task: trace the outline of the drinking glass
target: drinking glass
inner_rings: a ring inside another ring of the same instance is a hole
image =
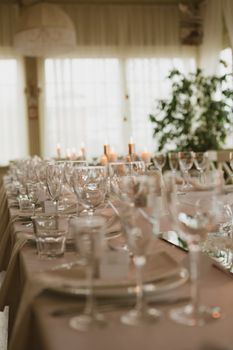
[[[205,184],[205,170],[207,169],[209,157],[208,159],[208,153],[206,152],[195,152],[194,155],[194,163],[196,168],[199,172],[199,180],[201,184]]]
[[[59,199],[61,195],[63,187],[64,177],[64,173],[62,168],[58,165],[53,164],[49,164],[46,169],[46,178],[48,191],[51,198],[55,204],[56,212],[57,215],[58,213],[58,207]]]
[[[86,267],[87,291],[87,296],[85,308],[83,314],[71,318],[69,323],[72,329],[82,331],[86,331],[92,328],[101,327],[105,325],[106,323],[103,315],[97,312],[95,305],[94,288],[94,274],[98,269],[98,265],[104,246],[104,237],[106,220],[102,217],[98,216],[83,216],[74,218],[75,229],[74,234],[75,243],[78,254],[82,257]]]
[[[208,190],[203,189],[203,191],[198,193],[191,189],[185,196],[177,196],[176,186],[173,179],[169,179],[166,184],[167,194],[167,201],[172,220],[182,239],[186,241],[189,249],[190,267],[191,293],[192,300],[191,303],[182,307],[171,310],[170,315],[171,319],[179,323],[191,326],[202,325],[210,321],[221,317],[221,313],[219,307],[208,307],[204,305],[200,305],[199,298],[200,298],[199,283],[199,265],[200,241],[205,238],[209,232],[214,232],[216,229],[216,219],[218,216],[218,212],[217,199],[221,191],[222,179],[222,174],[216,171],[216,177],[214,183],[208,186]]]
[[[152,157],[152,159],[154,164],[157,169],[161,172],[162,172],[162,170],[166,162],[166,154],[158,152]]]
[[[97,207],[104,202],[107,189],[107,168],[104,166],[81,166],[75,168],[73,172],[72,179],[74,191],[80,204],[87,210],[88,215],[93,215],[96,207]]]
[[[184,178],[183,184],[182,186],[182,190],[187,190],[193,187],[189,180],[189,170],[192,168],[194,160],[194,154],[191,150],[189,153],[189,151],[187,152],[178,152],[179,165],[182,172],[183,172]]]
[[[169,166],[174,176],[176,175],[178,168],[179,164],[178,159],[178,153],[176,152],[169,152],[168,155]]]
[[[135,307],[127,313],[122,316],[121,319],[122,323],[127,325],[136,326],[147,323],[151,323],[157,321],[161,314],[161,312],[154,308],[149,308],[146,303],[145,295],[143,285],[143,269],[145,268],[146,262],[147,254],[151,246],[153,239],[152,233],[143,230],[142,219],[141,214],[135,206],[131,204],[125,204],[121,212],[121,216],[125,231],[126,235],[127,243],[130,251],[133,255],[133,261],[135,266],[136,272],[136,303]]]
[[[37,215],[32,218],[37,246],[37,250],[39,257],[44,258],[53,258],[63,256],[65,251],[65,243],[68,230],[68,220],[66,217],[62,217],[43,215]]]
[[[83,160],[78,160],[80,161],[65,161],[64,166],[64,171],[65,179],[68,185],[71,189],[73,192],[72,178],[73,172],[76,167],[83,167],[88,165],[88,162]]]
[[[145,173],[145,163],[142,161],[135,161],[133,162],[121,162],[109,163],[108,167],[110,186],[110,196],[114,194],[118,197],[121,195],[120,183],[121,183],[123,177],[129,176],[132,178],[135,176],[141,175]]]
[[[39,198],[38,195],[39,194],[38,191],[38,187],[37,183],[28,183],[27,186],[27,191],[28,197],[32,204],[33,210],[33,216],[35,216],[35,212],[36,206],[37,203]]]

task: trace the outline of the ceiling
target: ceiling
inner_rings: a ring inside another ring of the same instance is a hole
[[[138,4],[156,4],[163,5],[161,4],[168,5],[175,4],[184,3],[192,5],[196,5],[200,4],[203,0],[181,0],[183,1],[175,0],[45,0],[46,2],[53,3],[57,3],[70,4],[72,3],[76,4],[80,3],[84,3],[91,4],[89,3],[99,4],[97,3],[106,4],[133,4],[131,3]],[[0,4],[14,4],[29,5],[38,2],[42,2],[42,0],[0,0]]]

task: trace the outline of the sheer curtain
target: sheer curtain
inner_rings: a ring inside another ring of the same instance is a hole
[[[155,151],[156,143],[152,136],[153,130],[148,116],[153,110],[157,99],[168,96],[169,90],[169,83],[166,77],[171,69],[175,67],[185,71],[189,71],[195,69],[195,59],[191,57],[183,58],[122,58],[77,59],[45,59],[44,108],[44,143],[46,156],[54,156],[56,151],[56,143],[60,144],[63,150],[79,149],[82,143],[85,143],[87,153],[90,158],[101,154],[104,143],[108,142],[121,156],[127,152],[127,144],[131,136],[135,139],[137,152],[141,152],[145,148],[151,151]]]
[[[177,67],[187,71],[194,67],[196,49],[189,50],[185,48],[181,49],[179,38],[179,14],[177,5],[144,5],[65,5],[64,8],[71,17],[76,27],[78,44],[77,50],[68,57],[47,58],[44,62],[43,79],[44,92],[43,103],[43,122],[44,152],[45,156],[54,156],[56,152],[56,144],[60,143],[63,150],[75,148],[78,150],[83,142],[86,147],[88,158],[100,155],[103,151],[103,143],[108,142],[121,156],[127,152],[127,144],[131,136],[135,139],[136,149],[140,153],[145,147],[154,152],[157,143],[152,137],[152,125],[149,121],[148,115],[152,111],[157,99],[166,96],[169,92],[166,77],[172,68]]]
[[[7,164],[12,159],[24,157],[28,155],[27,129],[25,103],[24,84],[24,75],[22,58],[17,55],[12,48],[13,34],[15,30],[15,24],[17,20],[19,10],[17,5],[0,4],[0,126],[0,165]]]
[[[8,57],[2,58],[0,54],[0,122],[1,126],[0,131],[0,164],[7,164],[9,160],[24,157],[28,154],[27,134],[26,131],[27,130],[25,114],[26,114],[24,102],[25,98],[23,91],[23,80],[22,63],[20,59],[14,57]]]

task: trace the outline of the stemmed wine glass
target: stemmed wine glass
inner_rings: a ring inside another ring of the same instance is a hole
[[[74,232],[74,236],[76,248],[86,266],[87,290],[87,298],[84,313],[78,316],[71,318],[69,323],[72,329],[82,331],[86,331],[92,328],[105,326],[106,323],[103,315],[97,312],[95,305],[94,288],[93,281],[94,283],[94,274],[97,269],[98,271],[98,263],[101,257],[104,245],[104,238],[106,219],[99,216],[83,216],[74,218],[75,229]]]
[[[62,167],[58,165],[54,164],[48,164],[47,168],[46,169],[46,178],[48,191],[51,198],[55,204],[56,214],[58,214],[58,207],[59,199],[61,195],[63,187],[64,177],[64,173]]]
[[[28,197],[31,202],[33,206],[33,216],[35,216],[35,213],[36,205],[39,199],[38,194],[39,194],[38,189],[38,184],[36,183],[28,183],[27,186],[27,193]]]
[[[88,215],[93,215],[96,207],[97,207],[104,202],[107,189],[107,168],[104,166],[81,166],[75,168],[73,172],[72,179],[74,191],[80,204],[87,210]]]
[[[175,176],[177,172],[179,164],[178,159],[178,153],[176,152],[170,152],[169,151],[168,156],[169,165],[173,175]]]
[[[121,319],[122,323],[133,326],[135,326],[147,323],[152,323],[158,320],[162,312],[154,308],[149,308],[146,303],[144,290],[143,285],[143,270],[146,264],[147,255],[153,242],[153,233],[143,230],[143,219],[139,210],[131,203],[124,203],[121,212],[121,218],[124,228],[127,242],[129,250],[133,255],[133,261],[135,266],[136,272],[136,303],[135,307],[126,314],[122,315]]]
[[[176,186],[172,178],[166,179],[167,201],[172,220],[182,239],[186,241],[189,249],[190,267],[191,293],[192,300],[191,303],[182,307],[171,310],[170,315],[171,319],[179,323],[191,326],[202,325],[212,320],[220,318],[221,316],[220,308],[216,307],[209,307],[204,305],[200,305],[199,296],[200,298],[199,283],[199,254],[201,249],[200,245],[200,241],[205,238],[209,232],[213,232],[216,228],[216,219],[218,216],[218,212],[217,199],[221,192],[222,180],[222,174],[216,170],[213,183],[208,185],[208,189],[203,188],[203,191],[198,193],[192,189],[187,193],[185,197],[181,196],[177,196]]]
[[[195,152],[194,155],[194,163],[196,167],[196,168],[199,172],[199,180],[201,184],[205,184],[205,173],[204,173],[207,168],[208,164],[208,160],[209,160],[207,152]]]
[[[187,151],[185,152],[178,152],[178,155],[180,168],[184,175],[184,181],[182,186],[182,190],[187,190],[193,187],[189,180],[189,170],[192,168],[194,160],[194,153],[191,151]]]
[[[142,161],[135,161],[131,162],[121,162],[109,163],[108,167],[110,186],[110,197],[114,195],[117,195],[118,200],[120,195],[121,197],[121,187],[120,189],[121,183],[123,178],[128,177],[133,180],[135,176],[143,175],[145,172],[145,163]]]

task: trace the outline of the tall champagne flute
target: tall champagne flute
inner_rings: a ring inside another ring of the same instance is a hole
[[[155,166],[159,171],[161,178],[161,186],[164,187],[163,175],[162,173],[164,165],[165,167],[166,161],[166,154],[161,152],[156,152],[154,156],[153,155],[152,160]]]
[[[174,176],[176,175],[178,168],[179,164],[178,159],[178,153],[176,152],[169,152],[168,155],[169,166]]]
[[[185,152],[178,152],[179,164],[181,171],[183,172],[184,180],[182,187],[182,190],[187,190],[193,187],[189,180],[189,170],[192,168],[194,160],[194,153],[191,151],[187,151]]]
[[[139,210],[131,203],[125,203],[122,208],[121,213],[121,217],[124,227],[126,234],[127,243],[130,251],[133,255],[133,261],[135,266],[136,274],[136,303],[135,307],[127,313],[122,315],[121,319],[122,323],[132,326],[137,326],[143,324],[153,323],[159,319],[161,312],[157,309],[148,307],[146,302],[144,289],[143,286],[143,271],[146,265],[147,255],[149,251],[153,241],[154,237],[152,233],[147,231],[143,229],[143,219]]]
[[[216,228],[216,219],[218,216],[218,212],[217,199],[221,192],[222,178],[221,179],[222,174],[217,171],[213,182],[201,192],[197,192],[192,189],[187,193],[185,197],[181,196],[177,196],[176,186],[173,179],[169,178],[166,182],[167,196],[167,201],[171,217],[174,225],[182,239],[186,241],[189,249],[190,267],[191,293],[192,298],[191,303],[182,307],[173,309],[171,310],[170,315],[171,319],[179,323],[191,326],[200,326],[217,319],[221,317],[220,307],[210,307],[200,304],[199,276],[200,268],[199,254],[201,249],[200,245],[200,241],[205,238],[209,232],[214,232]]]
[[[33,216],[35,216],[35,212],[36,206],[37,203],[39,198],[38,195],[39,194],[38,191],[38,184],[36,183],[28,183],[27,186],[27,194],[30,201],[32,202],[33,206]]]
[[[194,155],[194,163],[196,168],[199,172],[199,180],[201,184],[205,184],[205,170],[207,169],[209,157],[208,159],[208,153],[206,152],[195,152]]]
[[[47,187],[48,191],[51,198],[55,204],[56,214],[58,214],[58,209],[59,199],[61,195],[63,187],[64,179],[64,174],[63,169],[59,165],[53,164],[49,164],[46,169],[46,171],[47,177],[46,175]]]
[[[96,328],[104,326],[106,323],[103,315],[97,312],[95,304],[94,289],[94,274],[97,269],[98,271],[98,265],[104,246],[104,234],[106,221],[103,217],[97,216],[83,216],[74,218],[75,228],[74,233],[75,245],[78,253],[82,258],[86,266],[87,286],[87,296],[85,308],[83,314],[71,318],[69,323],[72,329],[82,331],[86,331],[92,328]]]

